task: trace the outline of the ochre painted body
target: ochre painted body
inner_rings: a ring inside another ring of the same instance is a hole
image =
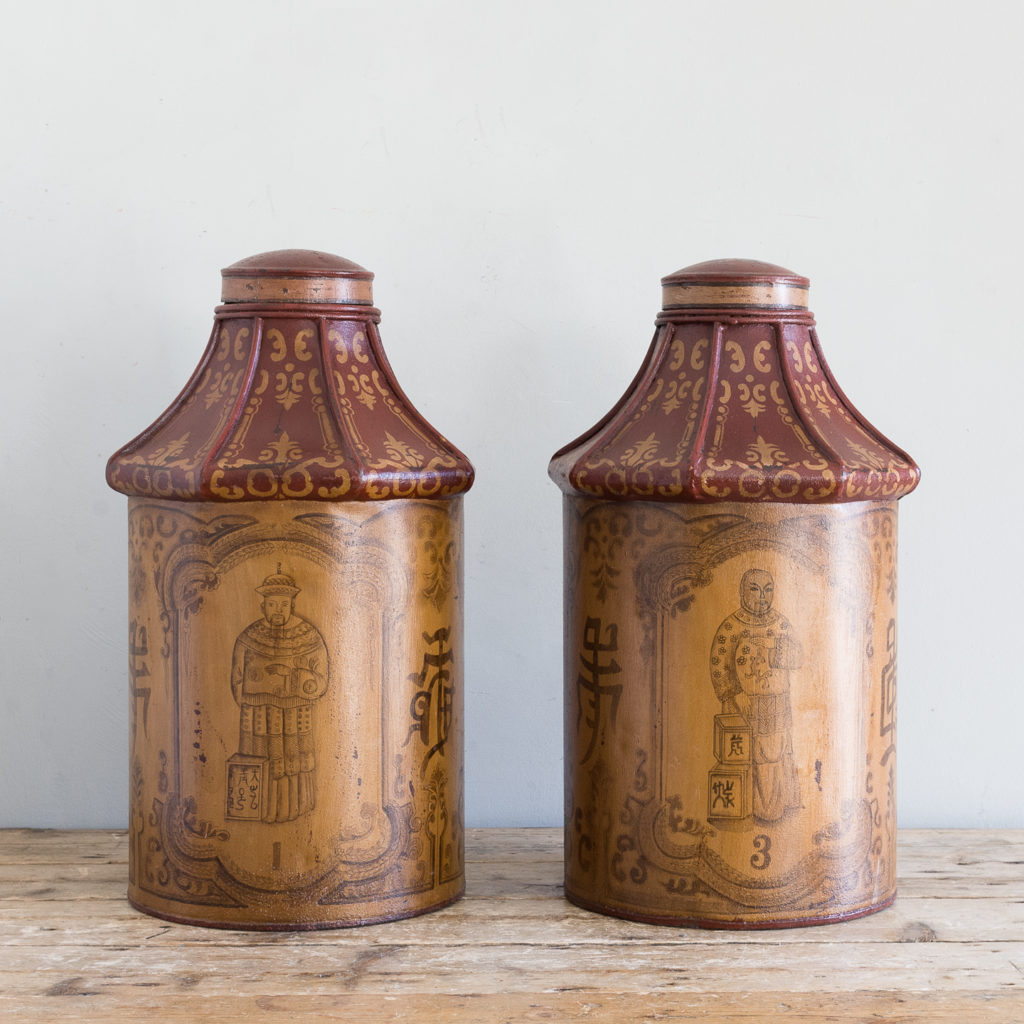
[[[853,409],[828,370],[807,305],[808,281],[782,268],[748,261],[715,261],[664,278],[664,305],[647,359],[624,398],[599,424],[553,457],[550,473],[565,493],[565,672],[566,894],[579,905],[626,917],[669,924],[754,928],[820,923],[858,916],[889,905],[895,894],[896,500],[917,486],[918,468]]]
[[[302,502],[195,504],[132,498],[129,503],[131,674],[130,900],[139,908],[178,920],[249,927],[310,927],[359,924],[413,914],[452,902],[463,890],[462,790],[461,501],[311,504]],[[267,619],[275,595],[292,605],[290,617],[278,624]]]
[[[799,505],[720,503],[710,508],[637,502],[616,503],[569,496],[565,500],[565,548],[570,560],[566,591],[566,893],[582,906],[645,920],[715,926],[800,924],[856,915],[886,905],[895,893],[895,664],[896,502],[869,502],[810,509]]]
[[[109,461],[108,481],[129,496],[131,769],[129,898],[137,908],[174,920],[222,927],[296,929],[356,925],[410,916],[446,905],[463,892],[462,494],[473,481],[469,461],[421,418],[395,382],[381,345],[367,270],[327,254],[287,251],[243,261],[224,271],[225,297],[208,348],[191,380],[169,411]]]

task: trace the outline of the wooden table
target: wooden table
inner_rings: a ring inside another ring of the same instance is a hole
[[[565,903],[561,891],[561,833],[556,829],[470,830],[467,841],[468,883],[466,898],[451,908],[416,919],[359,929],[308,933],[241,933],[168,924],[133,911],[125,901],[127,843],[124,832],[0,831],[0,1018],[4,1021],[240,1021],[587,1021],[593,1023],[636,1021],[835,1021],[1024,1022],[1024,831],[914,831],[900,833],[900,896],[890,910],[845,924],[770,932],[715,932],[642,925],[585,912]]]

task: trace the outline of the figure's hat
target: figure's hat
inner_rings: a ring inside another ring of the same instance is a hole
[[[293,597],[300,592],[292,576],[282,573],[281,565],[279,562],[276,573],[267,576],[260,587],[256,587],[256,592],[265,596],[288,595]]]

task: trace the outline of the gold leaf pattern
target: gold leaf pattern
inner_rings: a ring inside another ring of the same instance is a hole
[[[389,431],[385,436],[384,448],[389,458],[399,465],[408,468],[417,468],[422,465],[424,460],[422,455],[410,446],[395,438]]]
[[[789,462],[785,453],[777,446],[765,440],[762,436],[758,435],[757,439],[746,451],[746,458],[751,462],[763,466]]]
[[[623,459],[625,465],[634,467],[646,462],[650,462],[653,456],[657,451],[660,443],[652,432],[642,441],[626,449]]]
[[[275,441],[268,444],[260,453],[260,459],[265,462],[272,462],[283,463],[302,459],[303,453],[301,447],[293,441],[285,430]]]

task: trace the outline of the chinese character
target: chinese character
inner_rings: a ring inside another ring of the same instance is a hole
[[[881,681],[881,696],[880,736],[889,738],[889,745],[881,759],[882,765],[886,764],[895,751],[896,709],[896,621],[892,617],[888,622],[886,642],[887,662],[882,668]]]
[[[428,763],[435,754],[444,755],[446,744],[450,734],[455,698],[455,689],[452,678],[453,651],[446,646],[449,640],[449,628],[441,628],[432,634],[423,632],[423,640],[429,645],[436,645],[436,653],[429,650],[424,654],[421,671],[410,676],[410,681],[417,683],[422,687],[413,698],[410,708],[413,721],[406,739],[406,745],[414,734],[418,733],[424,745],[430,747],[420,767],[420,775],[425,777]]]
[[[720,803],[723,808],[727,809],[735,807],[734,780],[717,780],[712,783],[712,809],[716,808]]]
[[[602,710],[607,697],[608,719],[611,725],[615,726],[617,710],[623,687],[621,683],[603,683],[601,677],[618,675],[622,670],[613,656],[618,650],[616,624],[609,624],[603,628],[600,618],[587,617],[584,628],[583,648],[586,653],[580,653],[580,661],[587,674],[580,673],[577,678],[577,711],[576,726],[579,731],[581,720],[590,730],[589,741],[580,763],[586,763],[595,751],[602,725]],[[603,660],[602,655],[607,655],[607,661]]]
[[[729,757],[744,757],[744,738],[743,734],[730,734],[730,740]]]

